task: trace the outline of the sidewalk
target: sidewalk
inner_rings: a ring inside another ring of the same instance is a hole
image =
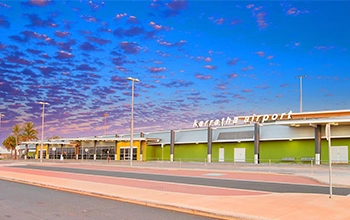
[[[115,169],[133,170],[137,172],[149,171],[173,173],[198,172],[215,173],[224,172],[243,175],[243,178],[252,177],[256,178],[260,173],[266,177],[275,178],[281,175],[287,181],[299,178],[298,181],[315,179],[323,183],[328,183],[329,171],[326,166],[313,167],[312,171],[308,167],[292,165],[274,166],[274,167],[242,165],[234,167],[221,164],[208,165],[203,169],[202,165],[194,164],[182,164],[180,169],[177,164],[163,164],[146,162],[134,163],[132,168],[126,163],[85,162],[57,163],[47,162],[43,163],[22,161],[12,163],[0,162],[0,178],[15,181],[93,195],[151,206],[164,208],[226,219],[350,219],[349,205],[350,201],[350,196],[334,196],[330,199],[328,195],[287,193],[264,193],[255,191],[233,190],[224,190],[212,187],[197,186],[193,188],[185,184],[159,184],[154,181],[137,181],[123,178],[105,177],[98,177],[90,175],[74,174],[69,175],[59,172],[49,172],[45,173],[24,171],[12,165],[29,164],[44,166],[58,166],[108,170]],[[332,170],[332,181],[334,185],[344,185],[350,188],[350,166],[335,166]],[[208,195],[209,190],[212,194]]]

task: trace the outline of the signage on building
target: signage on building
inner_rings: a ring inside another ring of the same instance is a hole
[[[235,125],[238,124],[239,120],[242,120],[245,124],[254,123],[261,123],[280,120],[291,119],[292,117],[291,118],[292,111],[291,111],[287,113],[275,114],[270,114],[258,115],[254,114],[251,116],[230,117],[219,119],[208,120],[202,121],[194,120],[193,125],[193,127],[197,127],[197,128],[201,127],[216,126]]]

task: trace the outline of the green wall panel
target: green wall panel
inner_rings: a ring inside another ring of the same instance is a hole
[[[162,149],[160,145],[156,146],[147,146],[146,150],[147,154],[147,158],[144,159],[147,161],[155,161],[159,160],[159,161],[163,159],[164,160],[170,160],[170,146],[168,145],[164,145],[163,150]],[[163,158],[162,156],[163,154]]]
[[[234,142],[236,143],[213,143],[212,148],[212,162],[218,162],[219,160],[219,150],[220,148],[224,148],[224,162],[234,162],[234,149],[237,148],[245,148],[246,158],[246,162],[253,162],[254,154],[254,142],[244,142],[238,143]]]
[[[207,159],[207,145],[206,143],[204,144],[187,144],[175,145],[174,150],[174,161],[186,161],[205,162]]]
[[[296,162],[300,162],[301,157],[315,157],[315,140],[297,140],[289,141],[285,141],[266,141],[260,142],[260,162],[263,163],[269,162],[270,159],[272,163],[279,163],[283,157],[294,157]]]

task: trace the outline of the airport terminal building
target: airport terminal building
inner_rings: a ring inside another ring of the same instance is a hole
[[[337,111],[326,111],[294,113],[290,112],[275,114],[270,114],[230,117],[222,117],[206,120],[195,120],[187,129],[169,130],[149,132],[133,133],[133,150],[131,155],[130,133],[88,137],[68,138],[52,141],[43,141],[43,150],[44,158],[104,160],[108,159],[120,161],[133,159],[139,161],[153,161],[157,160],[172,161],[214,162],[269,163],[304,163],[325,164],[329,163],[329,149],[331,149],[331,160],[335,163],[349,163],[350,159],[348,149],[350,142],[350,110],[341,110]],[[38,158],[40,154],[41,142],[24,142],[33,157]]]

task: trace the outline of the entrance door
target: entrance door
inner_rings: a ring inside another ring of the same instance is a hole
[[[331,158],[333,163],[348,163],[348,146],[332,146],[331,149]]]
[[[245,162],[245,148],[234,148],[234,161],[237,162]]]
[[[126,147],[124,148],[120,148],[120,160],[126,160],[124,161],[130,160],[130,147]],[[133,147],[133,153],[132,151],[133,155],[132,160],[137,160],[137,147]]]
[[[219,148],[219,162],[224,162],[224,148]]]

